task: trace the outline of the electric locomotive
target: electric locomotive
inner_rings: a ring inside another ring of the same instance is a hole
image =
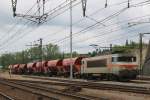
[[[81,77],[86,78],[93,78],[91,79],[95,78],[106,79],[110,80],[115,79],[119,80],[126,79],[135,79],[138,73],[138,61],[136,56],[131,54],[112,54],[110,55],[106,55],[93,57],[87,58],[82,59],[81,73]]]

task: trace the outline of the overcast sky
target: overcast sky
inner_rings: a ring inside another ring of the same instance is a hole
[[[113,44],[113,45],[125,43],[126,39],[135,41],[139,40],[138,33],[150,32],[149,23],[143,23],[144,22],[150,22],[150,0],[130,0],[130,8],[127,8],[127,0],[108,0],[108,5],[105,9],[105,0],[87,0],[87,8],[86,15],[89,17],[85,18],[82,15],[82,7],[80,1],[82,0],[76,0],[75,4],[79,2],[79,4],[73,7],[73,35],[73,50],[82,53],[86,53],[95,49],[88,45],[95,44],[102,46],[109,46],[109,44]],[[69,10],[50,20],[51,17],[60,13],[61,12],[56,12],[49,16],[47,22],[39,26],[37,24],[22,18],[14,18],[13,16],[11,4],[11,0],[0,0],[0,53],[11,52],[19,51],[30,47],[26,46],[27,45],[38,43],[38,38],[43,38],[43,43],[46,44],[51,43],[56,44],[60,47],[61,51],[69,52],[69,38],[65,38],[69,35],[70,28],[69,30]],[[20,14],[24,14],[35,4],[36,0],[18,0],[17,8],[16,12]],[[68,0],[46,0],[46,5],[45,11],[46,13],[59,5]],[[37,5],[27,14],[32,15],[37,11]],[[139,24],[129,27],[128,23],[134,24],[132,23],[142,23],[143,24]],[[93,27],[91,27],[85,31],[80,31],[92,25],[96,25]],[[147,42],[150,36],[148,36],[143,39]],[[100,21],[102,23],[94,24]],[[103,20],[107,18],[107,20]],[[143,2],[148,1],[145,3]]]

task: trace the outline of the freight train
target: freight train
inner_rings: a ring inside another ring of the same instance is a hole
[[[131,79],[135,79],[138,74],[138,61],[136,56],[132,54],[111,54],[109,55],[105,55],[93,57],[81,57],[73,58],[72,60],[68,59],[62,59],[46,61],[38,62],[34,62],[26,64],[20,64],[10,65],[9,67],[12,73],[15,74],[35,74],[40,73],[38,74],[43,74],[51,76],[61,76],[68,77],[70,73],[70,66],[72,63],[73,67],[73,75],[75,78],[94,79],[98,79],[117,80],[126,79],[130,80]]]

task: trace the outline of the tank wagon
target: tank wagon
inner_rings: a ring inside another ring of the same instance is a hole
[[[40,74],[44,73],[44,67],[42,62],[36,62],[35,68],[36,72],[35,74]]]
[[[27,70],[27,64],[19,64],[18,73],[21,74],[26,74]]]
[[[44,74],[46,75],[48,72],[48,66],[47,65],[48,61],[42,61],[42,65],[43,73]]]
[[[77,58],[72,58],[72,60],[68,59],[64,59],[63,61],[63,65],[62,63],[63,67],[64,75],[67,76],[69,76],[70,72],[70,66],[72,63],[73,70],[73,74],[75,77],[79,75],[80,73],[81,66],[81,62],[83,58],[84,57],[75,57]]]
[[[49,71],[47,71],[50,77],[51,76],[55,76],[59,75],[63,73],[62,66],[62,60],[50,60],[52,61],[48,61],[47,64],[47,70]]]
[[[68,77],[70,73],[70,66],[72,63],[73,67],[73,76],[77,78],[93,79],[97,78],[102,79],[109,79],[107,80],[115,79],[119,80],[124,79],[135,79],[138,73],[138,61],[136,56],[131,54],[109,54],[111,55],[107,55],[92,57],[87,57],[89,58],[82,57],[72,58],[72,60],[68,59],[62,59],[46,61],[31,63],[25,64],[21,64],[11,65],[13,67],[11,67],[14,73],[17,74],[19,69],[19,74],[22,73],[34,74],[37,73],[45,74],[51,76],[61,76]]]
[[[32,74],[37,72],[36,69],[36,63],[28,63],[27,66],[27,74]]]
[[[12,65],[11,68],[12,68],[11,71],[13,74],[18,74],[19,70],[19,64],[14,64],[16,65]]]

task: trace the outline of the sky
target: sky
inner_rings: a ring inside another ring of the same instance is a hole
[[[146,33],[150,32],[149,24],[150,20],[150,0],[130,0],[130,6],[128,9],[128,0],[107,0],[109,5],[105,8],[105,0],[87,0],[87,4],[86,15],[88,17],[83,17],[82,13],[82,9],[81,0],[73,0],[73,8],[72,12],[73,14],[72,20],[73,18],[73,51],[76,51],[80,53],[86,53],[95,49],[89,45],[96,44],[100,46],[108,46],[111,44],[115,45],[119,45],[124,44],[127,39],[138,42],[139,40],[139,33]],[[62,52],[70,52],[70,41],[69,37],[70,33],[70,17],[69,10],[65,10],[70,6],[65,7],[59,5],[65,2],[64,4],[68,4],[70,0],[46,0],[45,9],[45,13],[49,14],[47,21],[40,25],[39,25],[34,22],[24,19],[26,18],[13,17],[12,7],[11,4],[11,0],[0,0],[0,54],[21,51],[31,47],[26,45],[36,44],[39,43],[38,39],[42,38],[44,45],[51,43],[53,44],[57,44]],[[27,13],[28,10],[35,4],[37,0],[18,0],[16,13],[21,14],[25,14],[32,15],[36,16],[35,12],[37,12],[37,5],[35,5],[31,11]],[[146,35],[144,38],[144,41],[147,42],[150,36]],[[58,6],[63,8],[59,10],[56,10]]]

